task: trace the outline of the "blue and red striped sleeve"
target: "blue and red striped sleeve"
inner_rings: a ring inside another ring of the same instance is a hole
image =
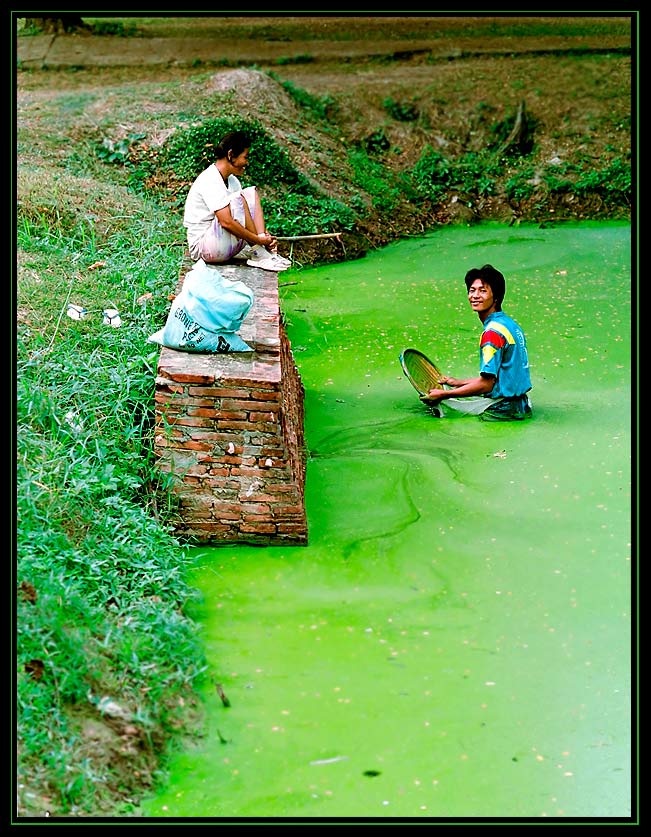
[[[487,328],[482,334],[480,344],[480,348],[482,348],[488,344],[492,345],[496,350],[504,348],[507,342],[505,337],[497,331]]]

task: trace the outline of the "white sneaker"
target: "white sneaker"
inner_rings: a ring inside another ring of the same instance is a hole
[[[248,248],[249,252],[247,258],[255,260],[256,259],[262,259],[273,258],[277,260],[279,264],[283,264],[287,267],[290,267],[292,263],[289,259],[281,256],[276,252],[271,251],[261,245],[257,245]]]
[[[272,253],[272,256],[276,259],[281,263],[287,265],[285,266],[290,267],[292,263],[291,260],[281,256],[280,254],[276,253]]]
[[[247,259],[246,264],[253,267],[257,267],[261,269],[278,272],[288,269],[291,263],[288,264],[286,260],[274,254],[270,254],[266,254],[261,256],[256,255],[252,258]]]
[[[239,261],[245,261],[250,258],[253,258],[255,252],[252,246],[245,243],[245,246],[236,254],[232,258],[232,260]]]

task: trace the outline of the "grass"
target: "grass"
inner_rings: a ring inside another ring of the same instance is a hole
[[[186,609],[197,593],[184,580],[190,557],[161,521],[167,496],[152,458],[152,410],[157,349],[145,341],[162,323],[179,270],[175,220],[144,198],[137,199],[140,216],[124,215],[123,189],[95,183],[94,200],[101,199],[111,223],[101,225],[48,196],[49,205],[36,201],[37,189],[22,204],[17,226],[17,250],[20,262],[16,351],[17,383],[16,624],[18,776],[18,815],[91,815],[136,800],[172,740],[191,731],[193,694],[205,668],[202,646]],[[103,325],[102,310],[116,306],[123,322],[120,328]],[[69,301],[89,310],[84,320],[71,320],[66,314]],[[98,723],[106,729],[101,748],[91,746]],[[77,182],[63,180],[60,198]],[[106,704],[119,706],[118,716],[105,713]]]

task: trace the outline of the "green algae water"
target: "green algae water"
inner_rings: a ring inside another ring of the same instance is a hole
[[[630,225],[586,222],[549,228],[492,226],[444,229],[424,238],[399,242],[358,261],[279,274],[281,305],[306,394],[308,547],[223,547],[194,549],[200,603],[192,614],[202,629],[210,665],[205,736],[171,759],[168,785],[141,808],[145,818],[351,820],[601,818],[630,817],[632,789],[631,396],[632,297]],[[488,262],[504,273],[508,286],[503,308],[521,324],[527,336],[532,378],[533,420],[490,424],[471,416],[432,417],[402,373],[398,354],[409,345],[426,353],[449,375],[476,376],[481,323],[467,303],[464,274]],[[218,697],[218,682],[231,706]]]

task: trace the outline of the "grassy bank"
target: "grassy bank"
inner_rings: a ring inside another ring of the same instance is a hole
[[[165,487],[152,466],[152,409],[157,351],[145,339],[160,324],[180,263],[169,218],[143,200],[127,201],[121,189],[88,182],[83,191],[97,189],[112,224],[98,235],[95,220],[53,210],[34,215],[32,203],[22,207],[17,225],[20,267],[17,338],[17,503],[16,507],[18,816],[78,815],[129,809],[129,801],[150,785],[159,758],[172,738],[187,731],[195,719],[193,689],[204,668],[203,651],[184,609],[194,594],[185,581],[187,555],[164,524]],[[120,328],[104,324],[102,310],[115,307],[121,314]],[[71,319],[67,314],[69,302],[88,311],[83,319]],[[61,210],[68,202],[60,191]]]

